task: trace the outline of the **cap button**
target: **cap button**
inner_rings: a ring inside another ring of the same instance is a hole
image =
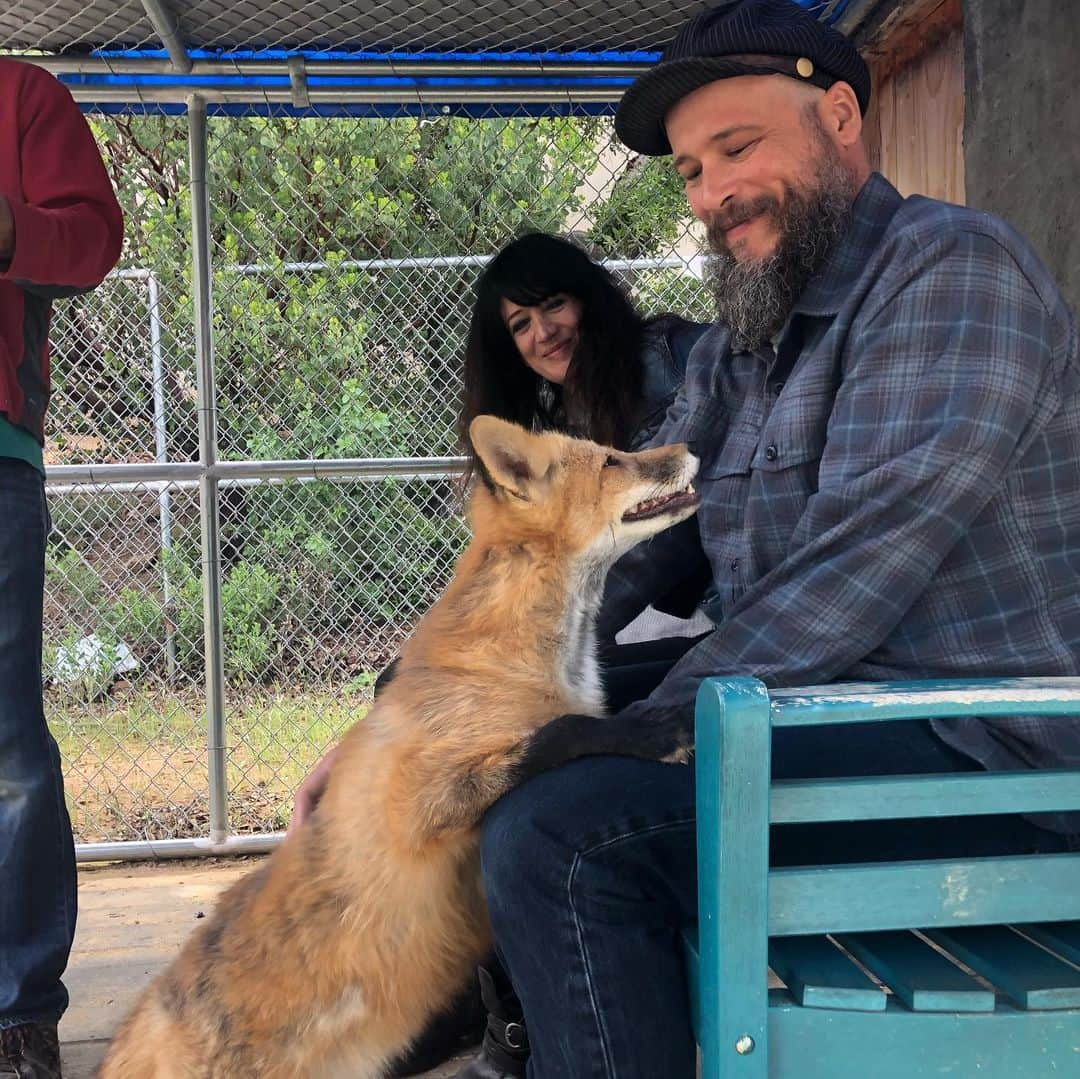
[[[795,67],[798,75],[804,78],[810,78],[814,72],[814,64],[809,58],[801,57],[797,59]]]

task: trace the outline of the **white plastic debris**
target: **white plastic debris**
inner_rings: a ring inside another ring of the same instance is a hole
[[[52,673],[54,681],[68,686],[88,680],[107,683],[117,676],[139,669],[139,663],[129,647],[122,641],[108,643],[95,634],[89,634],[71,645],[62,646],[58,649]]]

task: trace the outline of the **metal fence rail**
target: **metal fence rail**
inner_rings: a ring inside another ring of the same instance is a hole
[[[615,142],[608,117],[537,114],[528,104],[491,106],[473,115],[418,115],[404,102],[374,117],[217,116],[195,97],[181,114],[146,107],[91,118],[128,218],[125,268],[92,294],[59,304],[53,326],[54,394],[46,462],[54,531],[48,554],[45,644],[47,714],[63,755],[80,860],[263,851],[287,823],[293,788],[328,745],[367,709],[372,681],[447,580],[463,539],[453,427],[472,288],[480,267],[505,241],[529,227],[572,234],[616,273],[644,312],[671,311],[707,319],[710,307],[677,179],[660,163],[633,158]]]

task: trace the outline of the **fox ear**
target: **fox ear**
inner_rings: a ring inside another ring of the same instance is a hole
[[[524,500],[532,500],[546,481],[552,463],[550,451],[543,436],[532,434],[519,426],[489,415],[481,415],[472,420],[469,429],[469,438],[486,475],[497,486]]]

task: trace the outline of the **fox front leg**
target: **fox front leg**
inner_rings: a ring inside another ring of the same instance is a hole
[[[446,833],[471,829],[478,825],[485,812],[517,783],[512,769],[516,746],[507,746],[497,752],[451,761],[432,752],[424,753],[420,761],[414,761],[409,768],[409,781],[412,794],[408,818],[413,835],[423,843]]]
[[[627,756],[668,763],[687,763],[693,754],[693,718],[672,709],[626,719],[569,714],[558,716],[508,750],[456,762],[456,767],[448,768],[446,758],[427,760],[431,770],[422,780],[415,761],[410,768],[413,790],[418,792],[417,834],[429,839],[443,832],[475,826],[489,807],[508,791],[536,775],[584,756],[608,755]]]
[[[595,717],[573,714],[559,716],[522,741],[519,746],[520,754],[511,769],[513,786],[517,785],[540,773],[581,757],[600,755],[619,755],[670,763],[687,763],[693,752],[693,717],[672,709],[624,719],[617,717]]]

